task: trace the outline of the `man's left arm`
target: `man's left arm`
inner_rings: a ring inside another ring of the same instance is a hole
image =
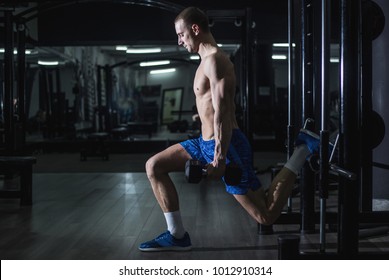
[[[232,124],[229,117],[232,112],[229,108],[228,99],[225,94],[226,80],[224,78],[213,82],[215,83],[213,85],[211,82],[212,98],[214,113],[214,136],[215,142],[214,161],[217,166],[219,162],[225,163],[227,152],[231,138],[232,132]]]
[[[214,134],[215,146],[213,166],[221,171],[214,175],[220,176],[220,172],[224,174],[227,153],[232,135],[232,129],[233,123],[231,118],[235,113],[233,110],[234,106],[233,105],[235,85],[234,84],[234,76],[231,76],[231,70],[227,69],[230,65],[226,66],[224,61],[218,62],[215,57],[213,63],[208,69],[211,69],[209,76],[210,85],[212,97],[212,103],[214,111]]]

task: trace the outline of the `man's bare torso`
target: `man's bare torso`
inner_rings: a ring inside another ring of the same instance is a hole
[[[220,71],[219,78],[223,79],[224,84],[223,91],[225,103],[223,107],[225,109],[223,117],[225,120],[231,122],[231,128],[238,128],[235,116],[235,106],[234,102],[235,92],[235,74],[233,65],[226,54],[219,50],[211,55],[216,56],[216,60],[217,66],[213,65],[210,66],[207,61],[208,57],[204,57],[198,68],[195,75],[193,88],[195,93],[197,110],[202,124],[202,135],[204,140],[212,139],[214,135],[214,116],[215,112],[212,100],[214,98],[211,89],[211,82],[206,73],[210,69],[205,69],[205,67],[217,67]],[[222,94],[217,90],[215,90],[214,94]]]

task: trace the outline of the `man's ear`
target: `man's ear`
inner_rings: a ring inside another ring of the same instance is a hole
[[[198,25],[197,24],[193,24],[192,26],[192,30],[196,36],[197,35],[198,35],[200,31],[200,29]]]

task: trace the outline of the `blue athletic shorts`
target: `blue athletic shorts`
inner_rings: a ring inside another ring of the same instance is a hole
[[[249,189],[256,190],[261,186],[261,184],[253,169],[252,152],[250,145],[245,135],[238,129],[234,129],[232,135],[230,145],[227,154],[226,164],[233,163],[239,165],[242,170],[242,178],[240,184],[236,186],[228,185],[226,183],[226,191],[231,194],[240,194],[242,195],[247,193]],[[201,161],[204,165],[213,161],[214,156],[215,140],[210,140],[204,141],[201,136],[199,138],[191,139],[184,141],[180,143],[190,155],[192,159]],[[224,182],[224,178],[222,178]]]

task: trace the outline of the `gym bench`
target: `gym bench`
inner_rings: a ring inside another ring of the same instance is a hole
[[[20,190],[0,190],[0,198],[20,198],[20,205],[32,205],[32,165],[36,163],[36,158],[28,156],[0,156],[0,173],[5,175],[12,171],[16,171],[20,173]]]
[[[88,140],[84,143],[84,147],[81,149],[80,154],[80,160],[82,161],[86,161],[88,156],[89,157],[102,157],[103,160],[109,160],[109,149],[107,143],[108,138],[109,140],[109,134],[105,132],[95,132],[97,133],[92,133],[88,135]]]
[[[152,122],[128,122],[127,124],[127,128],[130,135],[135,134],[146,134],[150,139],[152,136],[153,131],[155,128],[155,124]]]

